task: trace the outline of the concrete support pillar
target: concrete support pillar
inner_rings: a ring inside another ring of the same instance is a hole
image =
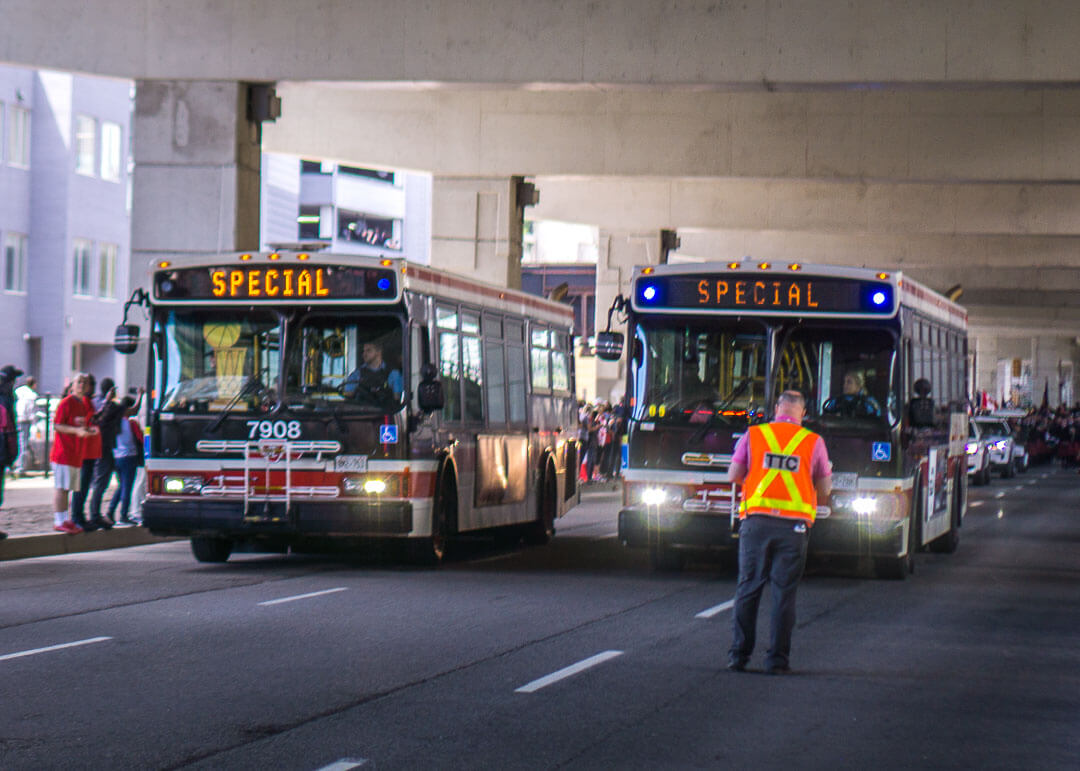
[[[260,125],[247,119],[247,83],[202,81],[139,81],[136,87],[132,229],[132,286],[144,285],[150,260],[173,253],[216,252],[259,249]]]
[[[134,162],[131,239],[130,287],[148,289],[149,266],[155,261],[179,253],[211,253],[259,249],[261,141],[260,125],[247,119],[247,83],[202,81],[138,81],[136,87],[133,145]],[[126,380],[133,385],[145,382],[146,351],[141,343],[138,352],[128,358]],[[129,320],[142,324],[138,317]]]
[[[521,177],[459,177],[435,176],[432,188],[432,222],[431,263],[434,267],[477,278],[490,283],[511,288],[521,288],[522,229],[524,209],[533,202],[521,198],[530,188]]]
[[[596,331],[602,331],[606,327],[608,311],[616,295],[628,296],[634,267],[640,265],[658,265],[661,253],[661,231],[614,231],[601,229],[599,235],[598,261],[596,283]],[[617,400],[622,397],[625,389],[625,358],[617,362],[596,361],[596,394],[599,399]]]

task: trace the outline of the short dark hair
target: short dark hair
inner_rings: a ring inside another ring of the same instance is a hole
[[[802,392],[796,389],[785,389],[777,398],[778,402],[783,401],[803,405],[805,405],[806,400]]]

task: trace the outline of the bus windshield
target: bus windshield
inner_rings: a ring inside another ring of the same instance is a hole
[[[799,389],[807,399],[807,425],[823,428],[873,428],[886,424],[893,425],[899,420],[897,391],[899,379],[896,364],[894,337],[886,330],[847,326],[789,326],[780,333],[781,346],[776,361],[774,386],[776,395],[786,389]]]
[[[168,412],[216,413],[227,410],[231,412],[268,412],[277,406],[281,328],[280,317],[272,311],[252,312],[239,319],[233,310],[170,310],[161,323],[165,382],[161,383],[162,410]]]
[[[383,414],[398,411],[403,405],[404,380],[402,370],[402,322],[397,316],[355,315],[341,312],[308,314],[291,323],[289,349],[286,365],[286,398],[289,408],[295,410],[328,410],[334,412],[362,412]]]
[[[635,392],[640,395],[634,410],[636,420],[668,425],[693,426],[719,422],[733,428],[746,427],[749,419],[763,410],[765,405],[767,331],[764,324],[722,318],[690,323],[644,320],[638,329],[635,347]]]

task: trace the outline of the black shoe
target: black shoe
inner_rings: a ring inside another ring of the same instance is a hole
[[[727,670],[734,672],[745,672],[747,661],[744,659],[730,659],[727,666]]]
[[[7,533],[3,531],[0,531],[0,540],[6,539],[7,537]]]
[[[103,519],[95,518],[88,521],[88,525],[83,529],[87,531],[98,530],[108,530],[112,528],[112,522],[107,523]]]
[[[82,529],[82,531],[87,533],[92,532],[98,529],[99,527],[98,523],[97,523],[92,520],[89,520],[81,523],[77,522],[75,524]]]
[[[789,675],[793,673],[793,670],[787,665],[779,665],[777,666],[767,667],[764,672],[769,675]]]

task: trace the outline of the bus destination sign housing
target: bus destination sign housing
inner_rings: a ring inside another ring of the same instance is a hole
[[[634,288],[633,305],[638,311],[776,313],[801,315],[890,316],[896,313],[897,295],[895,286],[887,281],[832,276],[798,275],[754,272],[744,273],[644,276],[637,278]]]
[[[400,298],[396,270],[383,268],[330,265],[253,265],[163,269],[155,272],[153,286],[155,300],[165,302],[236,302],[253,303],[362,301],[375,302],[392,302]]]

